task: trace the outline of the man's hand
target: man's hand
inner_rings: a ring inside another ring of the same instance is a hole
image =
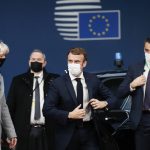
[[[104,108],[108,105],[107,101],[100,101],[96,99],[92,99],[89,101],[90,105],[94,108],[92,109],[100,109]]]
[[[146,83],[146,79],[144,75],[142,75],[136,78],[130,83],[130,87],[133,89],[137,88],[136,87],[144,85]]]
[[[80,109],[81,105],[81,104],[75,108],[72,112],[69,112],[68,118],[71,119],[83,119],[85,115],[85,113],[86,113],[84,109]]]
[[[14,149],[17,143],[17,138],[15,137],[11,138],[7,138],[7,142],[9,146],[10,149]]]

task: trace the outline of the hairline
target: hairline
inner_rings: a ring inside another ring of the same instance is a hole
[[[36,49],[32,51],[29,58],[30,60],[33,53],[38,53],[42,54],[43,57],[46,62],[46,56],[41,50],[37,49]]]

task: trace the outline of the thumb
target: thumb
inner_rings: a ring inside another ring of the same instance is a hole
[[[80,105],[79,105],[74,109],[79,109],[81,107],[81,103]]]

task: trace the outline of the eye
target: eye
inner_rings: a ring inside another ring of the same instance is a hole
[[[77,63],[77,64],[81,62],[78,60],[76,60],[75,63]]]
[[[72,60],[68,60],[68,63],[72,63],[73,61]]]
[[[35,61],[35,59],[33,58],[31,58],[30,61]]]
[[[145,49],[144,48],[145,52],[150,53],[150,49]]]
[[[43,60],[40,58],[38,58],[37,61],[41,62]]]
[[[33,61],[41,62],[44,60],[40,58],[31,58],[30,61],[32,61],[35,62]]]

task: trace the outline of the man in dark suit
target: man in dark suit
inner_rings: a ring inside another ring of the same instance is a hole
[[[149,73],[150,67],[150,38],[147,38],[144,43],[144,46],[145,60],[142,61],[130,66],[128,70],[127,75],[123,82],[120,86],[118,92],[118,96],[119,98],[123,98],[129,95],[133,96],[132,97],[132,105],[130,115],[130,121],[133,128],[134,130],[135,128],[135,142],[136,150],[150,150],[150,92],[149,94],[150,89],[149,85],[150,81],[149,79],[150,75]]]
[[[18,143],[16,149],[17,150],[48,150],[47,147],[47,141],[49,144],[53,143],[52,130],[53,127],[51,127],[52,123],[48,122],[46,118],[43,117],[42,110],[44,101],[51,83],[54,78],[58,77],[58,75],[56,74],[46,72],[45,68],[46,64],[46,59],[45,55],[42,51],[35,49],[31,54],[29,60],[29,67],[30,67],[29,71],[23,74],[17,76],[13,78],[9,91],[7,99],[7,103],[11,114],[18,137]],[[37,88],[39,90],[38,94],[39,98],[37,98],[36,93]],[[39,99],[39,105],[35,102]],[[39,106],[39,109],[36,108],[36,105]],[[36,111],[37,112],[39,113],[37,117]],[[51,150],[52,148],[53,147],[48,148]],[[38,83],[37,85],[35,84]]]
[[[83,72],[83,68],[86,67],[87,61],[87,54],[83,48],[72,48],[68,53],[67,57],[68,61],[68,71],[70,72],[61,77],[54,80],[52,84],[45,102],[43,108],[44,116],[51,119],[55,122],[55,150],[99,150],[99,145],[97,136],[93,120],[92,109],[101,109],[109,106],[113,104],[112,96],[110,92],[102,83],[96,76],[86,72]],[[80,86],[80,91],[79,89]]]

